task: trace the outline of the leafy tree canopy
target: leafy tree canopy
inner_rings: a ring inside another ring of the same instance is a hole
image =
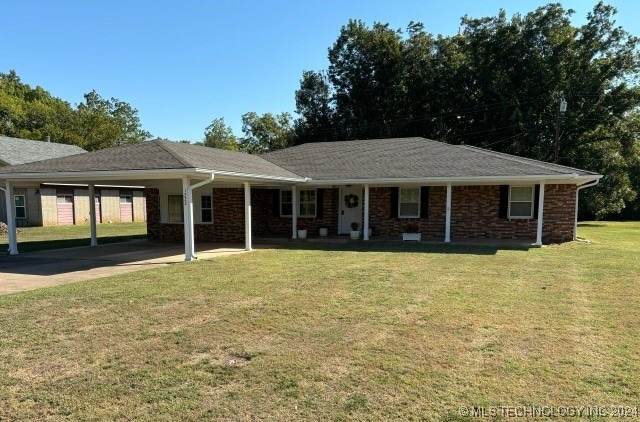
[[[84,100],[74,108],[67,102],[55,97],[39,86],[34,88],[22,82],[14,70],[6,74],[0,72],[0,134],[27,139],[44,140],[49,138],[54,142],[77,145],[88,150],[94,150],[123,144],[141,142],[149,138],[152,134],[142,129],[137,110],[126,103],[115,98],[103,99],[95,90],[84,95]]]
[[[242,129],[244,133],[244,137],[240,140],[240,150],[252,153],[261,153],[275,150],[285,148],[292,145],[295,132],[293,125],[293,117],[288,113],[283,113],[275,115],[271,113],[267,113],[260,115],[254,112],[247,112],[242,117]]]
[[[369,27],[363,21],[353,20],[342,28],[336,42],[328,49],[329,67],[325,71],[304,71],[295,97],[299,117],[295,123],[296,143],[388,137],[421,136],[456,144],[463,143],[599,172],[605,176],[598,187],[586,190],[581,205],[587,217],[599,217],[618,212],[633,201],[640,189],[638,178],[638,108],[640,104],[638,39],[614,24],[615,9],[601,2],[588,14],[585,25],[575,27],[570,20],[573,12],[556,3],[541,7],[527,14],[508,17],[503,10],[497,16],[481,18],[462,17],[460,33],[449,37],[430,35],[420,23],[411,22],[405,30],[396,30],[381,22]],[[569,108],[562,115],[558,111],[560,97],[566,99]]]
[[[235,151],[239,150],[238,140],[230,127],[225,124],[223,118],[215,118],[212,122],[205,130],[205,139],[203,145],[210,147]]]

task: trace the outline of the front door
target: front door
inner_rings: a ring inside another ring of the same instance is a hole
[[[351,230],[351,225],[353,222],[357,222],[359,226],[358,230],[362,231],[362,204],[363,200],[362,195],[362,186],[349,186],[340,189],[340,203],[339,234],[348,234]]]

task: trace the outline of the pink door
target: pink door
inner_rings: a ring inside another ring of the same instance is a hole
[[[74,207],[73,194],[67,193],[57,193],[57,221],[58,225],[74,225]]]
[[[133,203],[131,194],[120,194],[120,222],[133,222]]]
[[[100,194],[96,194],[94,198],[95,203],[96,223],[101,223],[101,199]]]

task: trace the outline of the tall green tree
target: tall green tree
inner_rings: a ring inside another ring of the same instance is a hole
[[[480,18],[463,17],[459,34],[447,37],[428,34],[421,23],[411,22],[405,31],[391,30],[387,24],[374,23],[370,28],[360,21],[351,21],[342,28],[336,41],[329,49],[329,67],[327,72],[304,72],[296,96],[297,110],[301,117],[296,123],[297,142],[384,137],[421,136],[456,144],[463,143],[600,172],[606,177],[584,197],[583,207],[592,218],[618,212],[635,198],[640,187],[632,176],[636,151],[628,145],[637,145],[637,133],[629,121],[640,105],[640,90],[637,83],[640,66],[639,40],[614,23],[615,9],[601,2],[588,14],[584,26],[573,26],[571,19],[574,12],[556,4],[550,4],[523,15],[507,16],[503,10],[496,16]],[[565,114],[557,112],[560,98],[565,98],[569,105]]]
[[[245,135],[240,141],[240,150],[251,153],[261,153],[284,148],[291,146],[294,138],[294,126],[292,116],[288,113],[283,113],[275,115],[271,113],[267,113],[260,115],[254,112],[247,112],[242,117],[242,129]]]
[[[75,109],[67,102],[55,97],[40,86],[34,88],[22,82],[14,70],[6,74],[0,73],[0,134],[28,139],[43,140],[49,138],[55,142],[73,144],[91,150],[109,147],[128,143],[141,142],[149,138],[150,133],[142,129],[137,110],[127,103],[114,98],[109,100],[103,99],[95,90],[85,94],[84,99]]]
[[[138,111],[126,103],[115,98],[107,99],[103,98],[94,90],[84,95],[85,100],[78,105],[77,109],[79,130],[83,141],[82,147],[88,150],[94,150],[134,143],[138,143],[150,138],[151,134],[141,128],[140,120],[138,116]]]
[[[239,150],[238,140],[230,127],[225,124],[223,118],[215,118],[209,126],[205,130],[205,137],[203,145],[210,147],[235,151]]]

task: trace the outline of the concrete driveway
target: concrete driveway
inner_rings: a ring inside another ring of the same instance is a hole
[[[182,244],[141,241],[130,242],[89,247],[72,248],[26,253],[14,256],[0,255],[0,295],[92,279],[184,262],[184,248]],[[246,252],[241,245],[197,244],[196,247],[198,259],[206,259]]]

